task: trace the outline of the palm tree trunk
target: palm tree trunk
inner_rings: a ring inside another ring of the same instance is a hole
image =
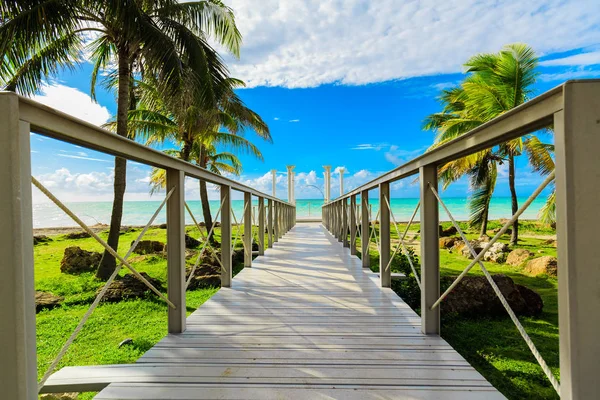
[[[509,184],[511,195],[512,215],[515,215],[518,210],[518,202],[515,184],[515,164],[514,155],[510,154],[509,157]],[[510,242],[512,246],[516,245],[518,240],[518,218],[513,224],[511,237]]]
[[[124,196],[126,188],[126,168],[127,160],[116,156],[114,171],[114,195],[110,226],[107,241],[108,245],[117,251],[118,247],[123,211]],[[119,49],[118,72],[119,77],[118,84],[117,115],[117,134],[126,138],[128,133],[127,124],[127,118],[130,102],[130,61],[126,50]],[[99,265],[96,275],[99,279],[107,280],[116,268],[116,260],[111,254],[105,251]]]
[[[207,231],[209,231],[213,224],[212,216],[210,208],[210,204],[208,196],[206,181],[200,179],[199,183],[200,189],[200,196],[202,208],[203,216],[205,224]],[[202,144],[201,148],[199,160],[200,167],[205,168],[206,170],[207,164],[206,149]],[[215,243],[214,237],[214,233],[212,233],[208,239],[210,243]]]
[[[485,210],[483,214],[482,219],[480,230],[480,239],[481,239],[487,236],[488,217],[489,213],[489,208],[491,197],[487,202]]]

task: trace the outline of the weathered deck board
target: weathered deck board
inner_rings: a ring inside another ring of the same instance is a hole
[[[392,290],[379,288],[376,274],[363,270],[358,259],[352,256],[318,224],[299,224],[263,256],[256,259],[252,268],[245,268],[233,281],[233,288],[222,289],[188,318],[187,330],[184,334],[167,336],[133,365],[89,368],[76,373],[65,371],[65,376],[74,383],[93,380],[103,385],[110,383],[96,398],[100,400],[117,399],[427,399],[499,399],[504,398],[440,337],[421,335],[419,318]]]

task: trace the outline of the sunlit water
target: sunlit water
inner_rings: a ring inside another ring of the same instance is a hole
[[[34,228],[63,227],[68,227],[76,225],[67,215],[50,202],[41,204],[34,204],[33,208]],[[112,204],[108,202],[81,202],[79,203],[67,203],[68,207],[86,223],[92,225],[98,223],[109,224]],[[133,201],[124,203],[123,225],[145,225],[153,214],[160,204],[160,201]],[[397,221],[407,221],[412,214],[419,199],[411,199],[403,198],[391,200],[392,211]],[[297,214],[299,218],[320,218],[323,200],[297,200]],[[510,197],[499,197],[492,200],[489,219],[507,218],[511,217],[511,208]],[[444,202],[457,220],[467,220],[469,215],[468,201],[464,198],[445,198]],[[522,219],[536,219],[540,209],[544,204],[545,199],[541,197],[534,201],[523,215]],[[203,221],[200,201],[189,201],[188,203],[198,221]],[[243,210],[243,200],[233,200],[232,205],[233,210],[239,221]],[[378,211],[379,201],[373,198],[370,202],[372,210],[372,219]],[[219,200],[210,201],[212,215],[215,216],[220,204]],[[154,224],[160,224],[166,222],[166,216],[164,208],[157,218]],[[440,220],[448,220],[444,210],[440,209]],[[192,220],[186,212],[186,223],[193,224]],[[253,207],[253,212],[257,213],[256,200]],[[518,201],[521,204],[527,199],[523,198]]]

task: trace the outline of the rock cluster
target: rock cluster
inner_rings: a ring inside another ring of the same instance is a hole
[[[508,246],[504,243],[496,242],[486,252],[483,257],[483,261],[490,261],[498,263],[502,263],[506,260],[507,254],[509,250]],[[474,240],[469,241],[470,245],[474,249],[476,254],[478,254],[487,246],[489,242],[476,239],[472,239]],[[472,260],[474,257],[470,250],[466,245],[460,249],[462,255]]]
[[[42,243],[46,243],[53,240],[51,238],[45,235],[34,235],[33,238],[33,244],[36,245]]]

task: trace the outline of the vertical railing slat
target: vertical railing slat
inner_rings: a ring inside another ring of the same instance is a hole
[[[221,201],[223,204],[223,208],[221,214],[221,261],[222,265],[221,276],[221,287],[231,287],[232,281],[232,238],[231,215],[231,187],[226,185],[221,185],[220,192]]]
[[[380,213],[379,228],[380,260],[379,264],[380,268],[380,278],[382,287],[391,287],[391,266],[389,266],[389,262],[391,254],[390,227],[390,211],[387,205],[390,194],[390,189],[389,182],[379,184],[380,199],[379,200]]]
[[[265,206],[263,197],[258,197],[258,235],[259,255],[264,255],[265,249],[264,236],[265,238]]]
[[[421,230],[421,280],[422,284],[421,299],[421,314],[422,332],[426,334],[440,334],[440,307],[431,310],[431,307],[440,296],[439,241],[439,211],[437,200],[430,187],[437,189],[437,168],[434,164],[420,168],[420,192],[421,206],[420,210]]]
[[[252,267],[252,194],[248,192],[244,192],[244,235],[243,239],[244,247],[244,267]]]
[[[3,94],[0,98],[0,164],[1,171],[0,182],[4,195],[0,197],[0,217],[3,225],[0,231],[0,277],[0,370],[2,374],[2,398],[20,400],[37,399],[37,385],[35,303],[33,249],[32,235],[33,231],[29,123],[19,122],[19,107],[17,95]]]
[[[361,252],[362,264],[363,268],[370,268],[370,256],[369,252],[370,236],[369,203],[369,195],[367,190],[361,191]]]
[[[186,287],[185,240],[185,190],[184,186],[185,178],[183,171],[171,169],[167,169],[166,174],[166,188],[167,192],[174,190],[172,194],[167,201],[166,207],[167,221],[167,264],[168,298],[177,308],[168,307],[168,333],[181,333],[185,331],[186,327],[186,299],[185,295]]]

